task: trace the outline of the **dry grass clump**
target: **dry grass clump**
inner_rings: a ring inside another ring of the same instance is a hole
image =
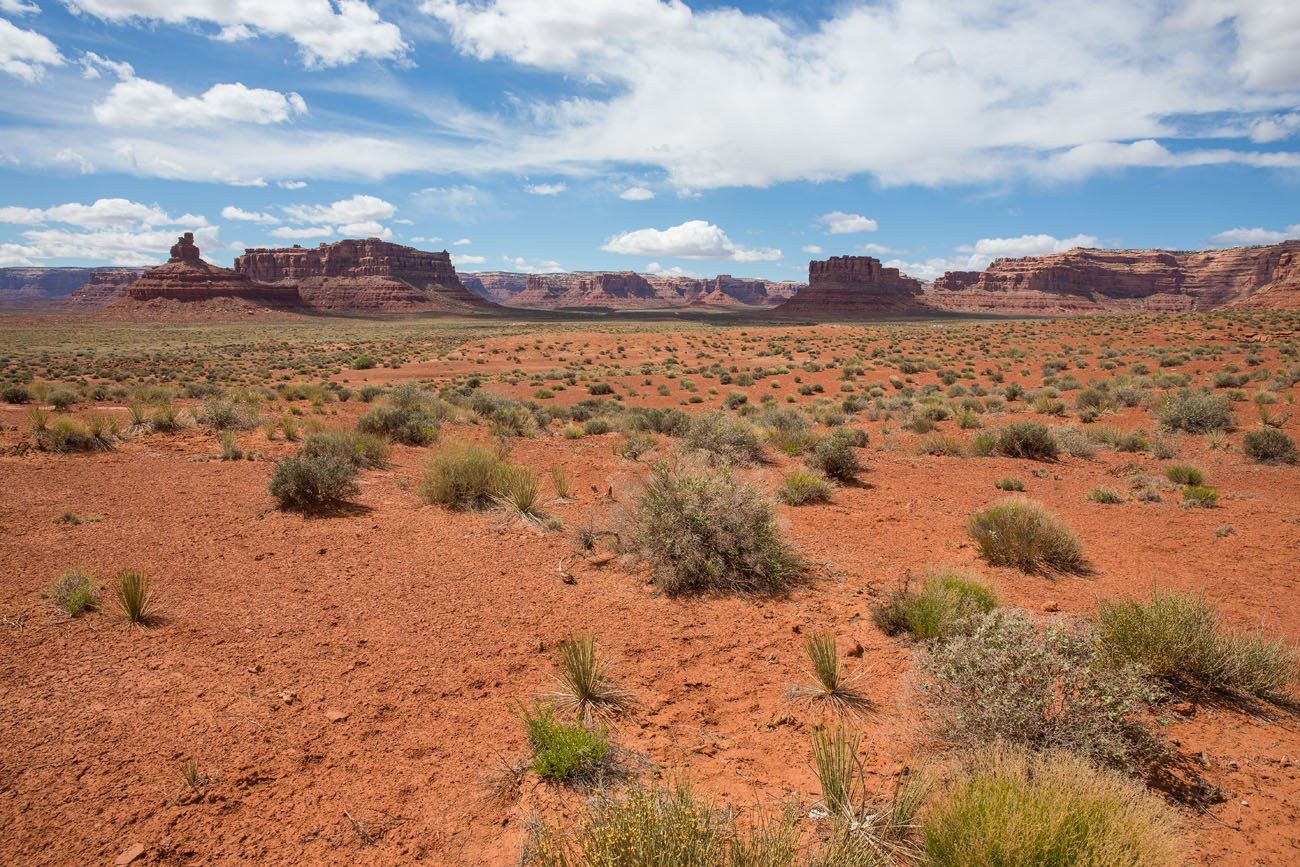
[[[1138,665],[1152,676],[1213,689],[1243,693],[1263,698],[1285,698],[1297,674],[1297,652],[1282,639],[1259,631],[1233,631],[1223,626],[1215,608],[1202,596],[1166,590],[1153,595],[1147,600],[1103,601],[1099,608],[1097,626],[1100,645],[1108,657],[1121,664]]]
[[[832,487],[825,479],[816,473],[799,470],[795,470],[788,474],[777,492],[777,497],[788,505],[795,506],[830,502]]]
[[[1282,431],[1271,428],[1264,428],[1247,432],[1242,440],[1242,450],[1245,455],[1258,463],[1273,464],[1296,464],[1300,459],[1300,451],[1293,440]]]
[[[692,419],[682,438],[683,447],[701,452],[718,461],[740,465],[751,465],[763,460],[763,447],[757,430],[748,423],[720,410],[702,414]]]
[[[34,438],[39,448],[59,454],[79,452],[111,451],[117,439],[118,430],[116,421],[106,416],[99,415],[91,416],[85,424],[72,418],[64,417],[58,418],[51,424],[46,413],[38,408],[33,408],[29,414]]]
[[[662,463],[654,468],[632,516],[632,543],[654,567],[656,585],[669,594],[717,591],[744,592],[779,592],[788,589],[802,573],[802,560],[778,530],[772,505],[754,489],[734,478],[729,472],[703,469],[671,472]]]
[[[850,715],[864,713],[870,706],[870,700],[853,686],[853,680],[846,676],[837,650],[835,634],[831,632],[819,632],[808,635],[805,640],[805,648],[817,683],[796,685],[788,691],[788,698],[805,701],[815,706],[826,708],[836,713]]]
[[[986,748],[967,758],[961,771],[942,788],[936,800],[922,814],[921,825],[925,849],[925,864],[940,867],[1111,867],[1127,865],[1146,867],[1173,867],[1184,863],[1184,843],[1176,814],[1137,781],[1097,768],[1081,758],[1059,751],[1035,754],[1001,745]]]
[[[545,697],[557,706],[569,712],[579,723],[585,723],[594,717],[606,718],[628,710],[633,703],[631,695],[607,676],[605,664],[598,654],[594,636],[582,635],[563,641],[560,646],[560,673],[556,678],[557,690]]]
[[[1182,389],[1165,396],[1155,407],[1154,414],[1161,425],[1170,430],[1196,434],[1231,430],[1235,421],[1229,396],[1190,389]]]
[[[940,572],[927,578],[919,592],[912,591],[907,584],[888,595],[872,609],[872,619],[886,634],[893,635],[905,632],[919,640],[944,639],[968,630],[979,618],[998,607],[1000,601],[991,589],[975,578],[956,572]]]
[[[427,502],[458,510],[480,510],[496,507],[506,509],[526,519],[540,521],[544,518],[540,510],[540,481],[531,470],[511,463],[500,452],[465,443],[452,443],[437,451],[430,460],[418,490],[419,495]]]
[[[1205,479],[1204,474],[1199,468],[1188,464],[1173,464],[1166,468],[1165,473],[1167,479],[1172,483],[1179,485],[1199,486],[1203,484]]]
[[[993,565],[1018,568],[1029,573],[1059,572],[1063,573],[1086,574],[1089,568],[1077,536],[1054,514],[1041,504],[1025,498],[1010,497],[972,515],[968,524],[969,531],[986,560]]]
[[[1115,665],[1100,649],[1092,634],[1078,629],[1050,626],[1041,630],[1017,613],[997,609],[980,620],[969,632],[932,645],[924,667],[929,679],[924,686],[943,732],[956,743],[974,747],[1002,740],[1034,750],[1064,749],[1103,764],[1126,767],[1156,747],[1150,735],[1134,721],[1134,715],[1159,693],[1136,669]]]
[[[1006,457],[1048,461],[1056,460],[1060,453],[1059,443],[1048,426],[1035,422],[1015,422],[1001,429],[996,434],[995,449],[997,453]]]
[[[856,454],[854,442],[850,434],[838,431],[820,440],[806,457],[805,462],[811,469],[819,471],[829,478],[845,483],[853,482],[862,468]]]
[[[83,613],[98,608],[96,598],[98,587],[91,575],[83,569],[75,568],[66,571],[44,591],[43,595],[52,600],[55,605],[72,617],[76,617]]]

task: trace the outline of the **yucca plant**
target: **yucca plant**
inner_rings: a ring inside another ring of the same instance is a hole
[[[822,804],[831,816],[850,821],[855,820],[863,810],[865,791],[865,773],[858,755],[861,738],[859,734],[838,726],[828,728],[818,726],[812,732],[812,749],[814,765],[822,791]]]
[[[118,574],[117,597],[122,613],[134,625],[146,625],[152,618],[153,594],[151,582],[144,573],[133,570],[125,570]]]
[[[604,664],[598,654],[594,637],[590,635],[581,635],[566,640],[560,644],[560,674],[556,676],[557,690],[547,697],[557,706],[570,712],[580,722],[586,722],[593,717],[607,718],[628,710],[632,704],[632,696],[606,676]]]
[[[788,697],[826,707],[837,713],[851,715],[863,713],[870,707],[869,699],[854,688],[850,679],[846,678],[838,653],[835,634],[831,632],[818,632],[806,637],[805,646],[817,684],[798,684],[789,690]]]

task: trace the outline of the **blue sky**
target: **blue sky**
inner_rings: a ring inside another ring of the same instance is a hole
[[[809,258],[861,252],[928,280],[952,268],[980,268],[993,258],[1088,246],[1198,248],[1300,237],[1300,4],[1251,0],[909,0],[824,3],[686,3],[646,0],[0,0],[0,265],[145,264],[162,261],[176,233],[195,230],[206,259],[226,265],[243,249],[374,235],[428,249],[450,249],[462,270],[632,269],[802,279]]]

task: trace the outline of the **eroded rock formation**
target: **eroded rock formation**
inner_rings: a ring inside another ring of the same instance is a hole
[[[136,268],[102,268],[91,271],[86,282],[67,298],[67,305],[79,308],[102,308],[127,296],[127,288],[144,273],[144,269]]]
[[[447,312],[472,312],[492,309],[494,305],[466,289],[458,277],[447,252],[429,252],[372,238],[361,240],[346,240],[311,248],[300,247],[247,249],[235,262],[235,270],[252,281],[296,289],[304,304],[313,309],[336,312],[425,310]]]
[[[129,274],[132,280],[144,270],[139,268],[111,268],[107,269],[76,267],[0,267],[0,306],[27,307],[43,306],[72,300],[90,284],[109,272]]]
[[[464,275],[461,282],[481,296],[509,307],[548,310],[571,309],[634,310],[667,309],[692,306],[734,308],[771,307],[785,300],[801,288],[802,284],[721,275],[708,279],[620,271],[616,272],[570,272],[539,274],[522,274],[507,272],[482,272]]]
[[[899,315],[926,311],[922,301],[923,287],[920,281],[904,275],[896,268],[885,268],[877,258],[860,256],[838,256],[823,260],[814,260],[809,263],[809,285],[773,311],[778,315],[814,316],[820,318]]]
[[[177,244],[171,248],[171,257],[166,264],[149,269],[126,288],[126,297],[132,301],[140,302],[164,299],[186,302],[202,302],[225,298],[239,299],[261,305],[294,307],[302,304],[296,288],[255,283],[236,271],[211,265],[200,258],[198,247],[194,244],[193,233],[187,232],[179,238]]]
[[[1018,313],[1068,313],[1114,311],[1172,312],[1209,309],[1230,305],[1300,306],[1300,240],[1273,245],[1190,252],[1078,249],[1059,254],[996,260],[983,272],[949,272],[936,280],[925,301],[936,308],[956,311]]]

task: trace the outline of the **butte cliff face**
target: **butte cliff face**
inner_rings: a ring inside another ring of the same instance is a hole
[[[92,271],[88,276],[87,281],[66,299],[66,303],[71,307],[95,309],[107,306],[126,297],[128,287],[143,275],[145,269],[135,268],[100,268]]]
[[[24,267],[0,268],[0,306],[35,307],[67,302],[80,305],[78,298],[84,293],[93,294],[97,291],[110,291],[107,286],[92,288],[97,284],[122,281],[121,286],[134,280],[143,272],[142,268],[25,267]]]
[[[809,285],[773,311],[778,315],[811,316],[825,318],[899,315],[924,312],[922,283],[901,273],[898,269],[883,267],[880,261],[872,257],[840,256],[809,262]]]
[[[447,252],[431,252],[373,239],[346,240],[311,248],[249,249],[235,261],[235,270],[248,279],[275,286],[295,288],[305,306],[321,311],[344,312],[428,311],[451,312],[476,312],[491,310],[496,306],[466,289],[458,277]]]
[[[1070,313],[1120,311],[1176,312],[1242,305],[1300,307],[1300,240],[1274,245],[1191,252],[1077,249],[1062,253],[995,261],[983,272],[949,272],[936,280],[925,301],[935,308],[954,311],[1016,313]]]
[[[260,305],[295,307],[301,304],[296,288],[273,286],[253,282],[238,272],[213,266],[201,259],[199,248],[194,244],[193,233],[186,232],[171,249],[168,263],[148,270],[126,288],[126,298],[137,303],[162,299],[184,302],[202,302],[220,299],[236,299]]]

